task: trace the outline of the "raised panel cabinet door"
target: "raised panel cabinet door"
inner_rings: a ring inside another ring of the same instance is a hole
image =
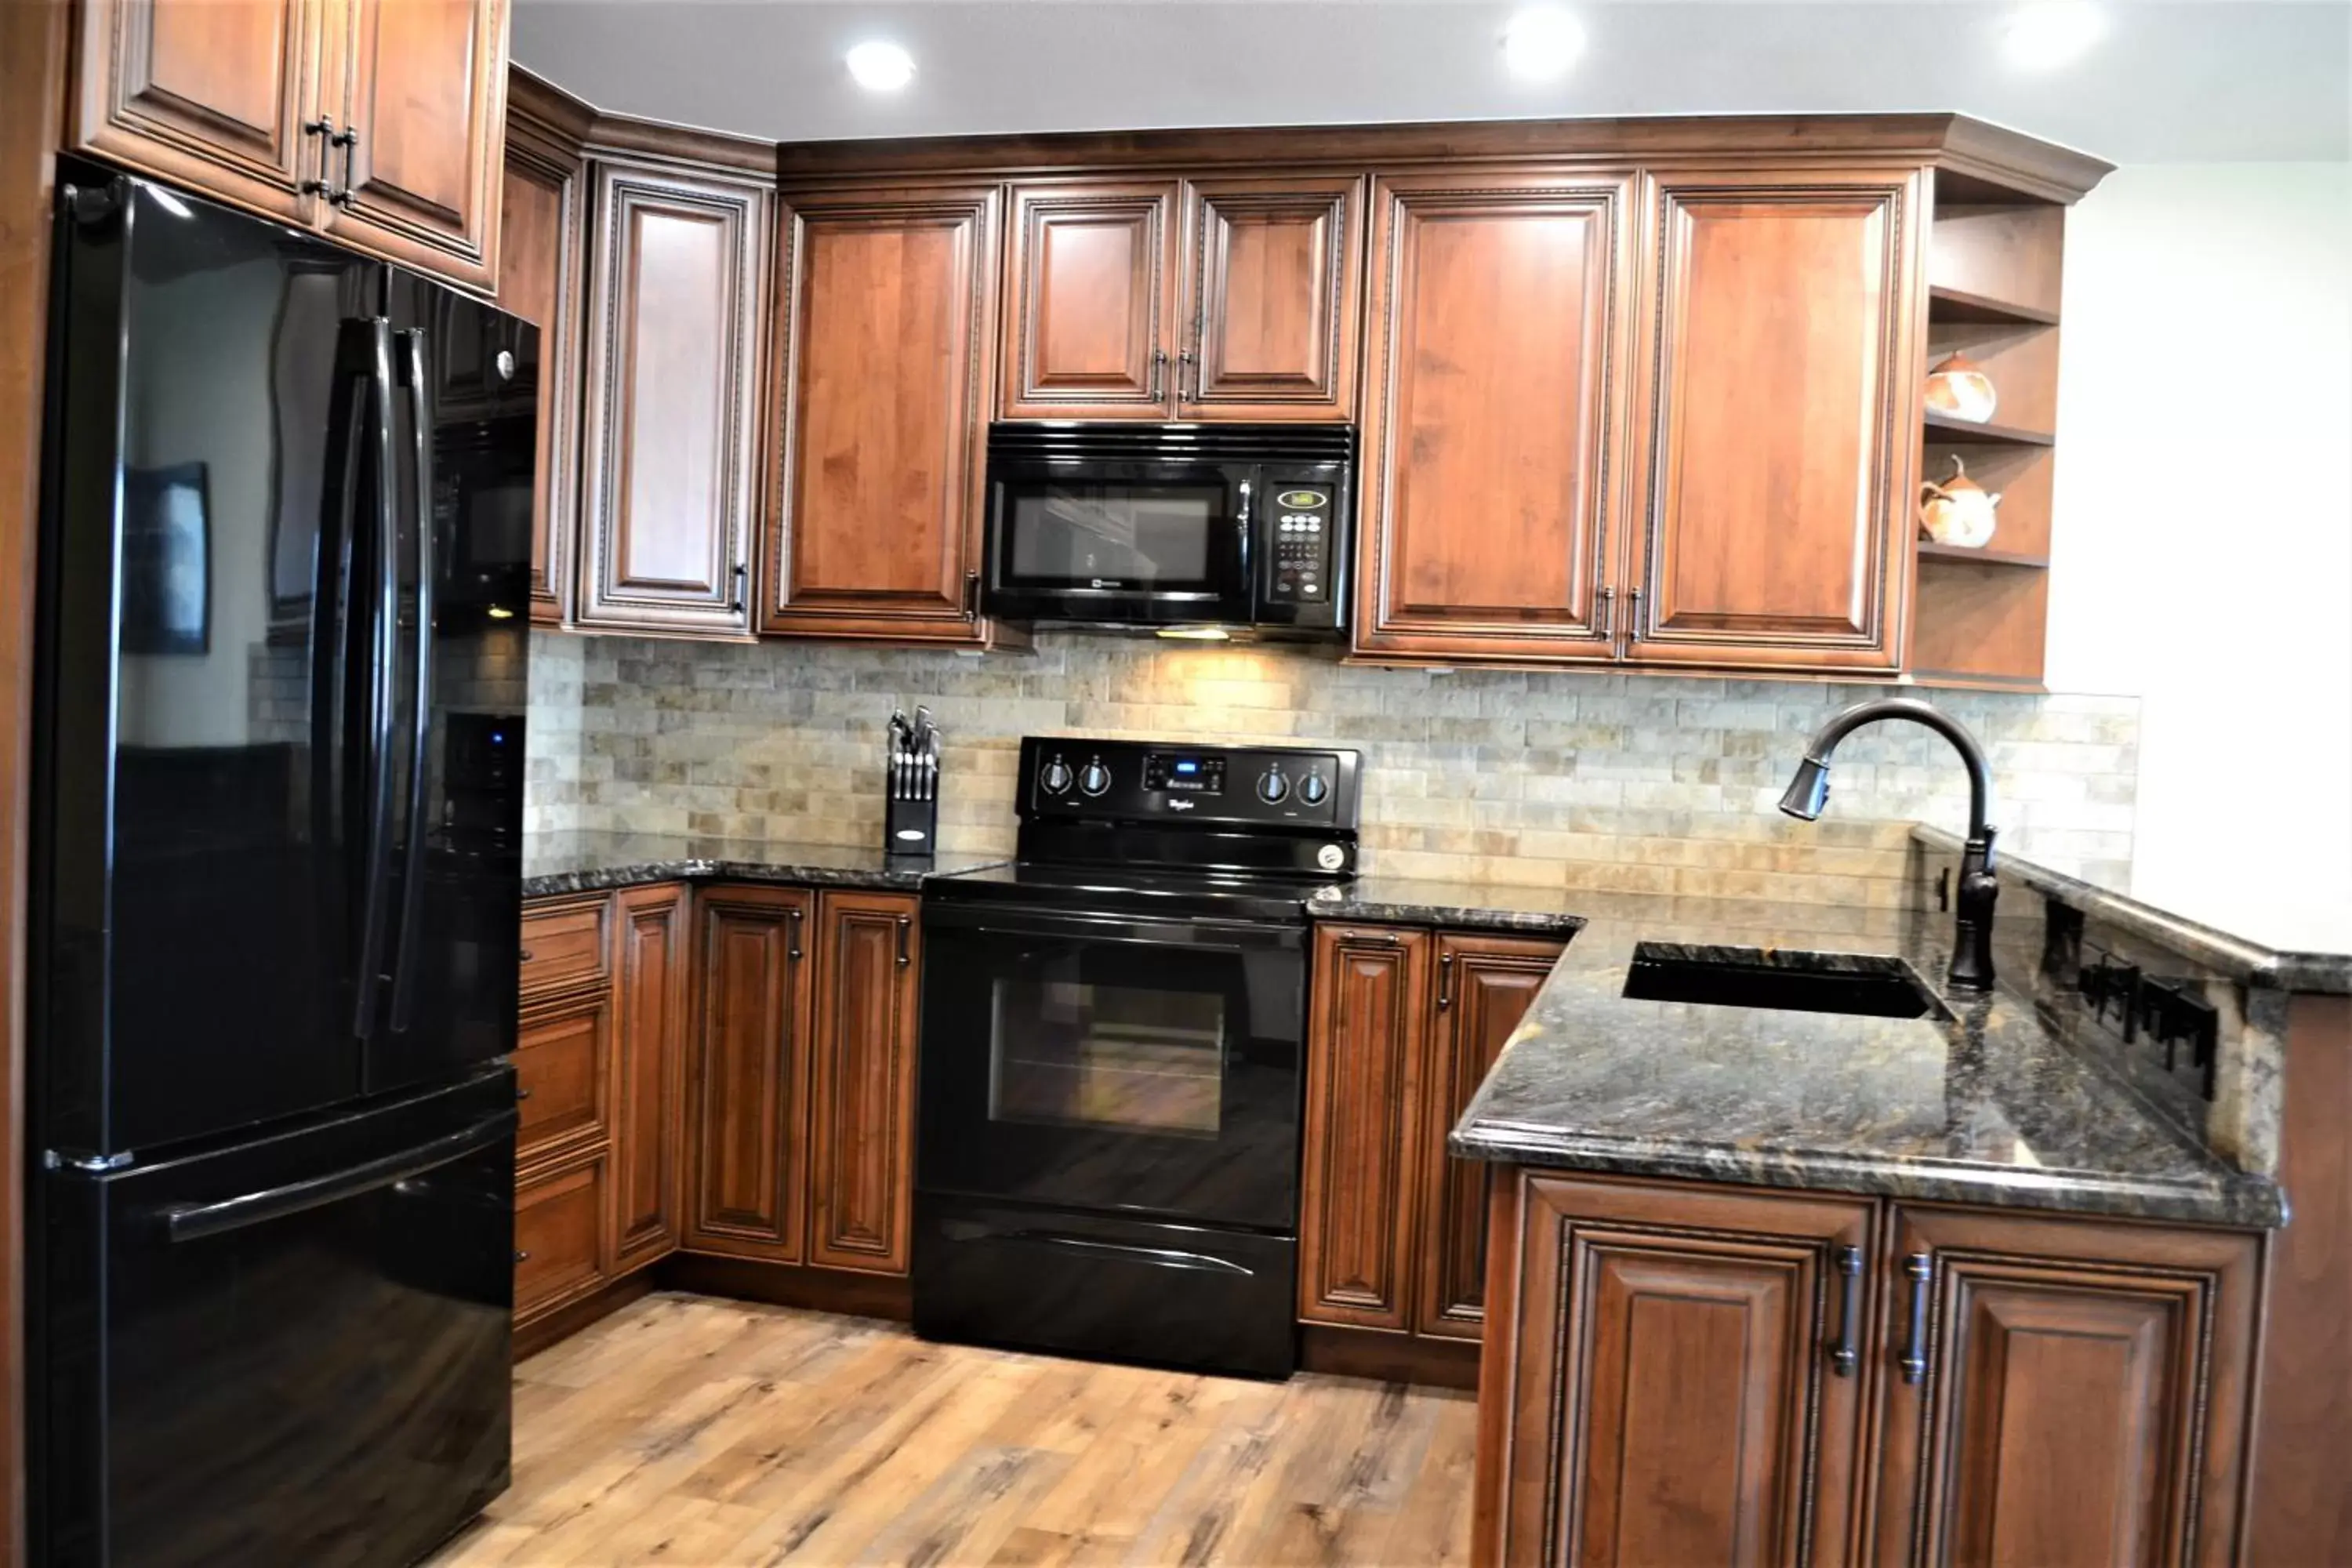
[[[308,129],[322,11],[329,0],[220,0],[204,5],[177,0],[86,0],[79,5],[74,135],[80,147],[242,206],[288,219],[309,221],[315,202],[305,183],[318,178],[326,149],[321,132]]]
[[[1630,575],[1627,656],[1634,660],[1743,667],[1892,668],[1898,660],[1918,420],[1920,174],[1914,170],[1680,173],[1645,180],[1643,204],[1652,341],[1644,346],[1634,555]]]
[[[514,1313],[519,1322],[530,1321],[595,1291],[611,1278],[611,1255],[605,1192],[609,1166],[602,1152],[517,1183],[514,1219]]]
[[[912,1186],[918,963],[917,902],[912,896],[827,890],[820,902],[820,963],[811,1071],[811,1226],[808,1258],[813,1265],[903,1275],[908,1269]]]
[[[2239,1233],[2018,1215],[1903,1207],[1896,1209],[1885,1334],[1883,1439],[1874,1562],[1884,1565],[2219,1565],[2241,1560],[2241,1489],[2260,1271],[2258,1238]]]
[[[1869,1201],[1569,1177],[1506,1169],[1494,1214],[1515,1225],[1495,1245],[1515,1249],[1492,1276],[1511,1304],[1496,1313],[1482,1404],[1499,1394],[1482,1438],[1479,1563],[1514,1564],[1843,1564],[1852,1560],[1861,1462],[1863,1365],[1839,1358],[1868,1321],[1864,1260],[1871,1257],[1875,1206]]]
[[[1444,932],[1436,938],[1436,992],[1423,1097],[1418,1299],[1413,1328],[1426,1336],[1477,1341],[1484,1327],[1488,1163],[1458,1159],[1446,1152],[1446,1139],[1559,957],[1564,944],[1549,940]]]
[[[1375,179],[1356,651],[1368,657],[1424,662],[1613,659],[1612,547],[1620,474],[1631,291],[1626,237],[1631,177],[1598,171],[1469,171]]]
[[[613,1175],[616,1271],[627,1271],[675,1250],[681,1236],[682,1100],[690,979],[688,894],[680,885],[627,889],[615,895],[614,938],[619,946],[613,962],[614,1124]]]
[[[1183,419],[1347,420],[1354,415],[1357,353],[1361,316],[1362,178],[1327,175],[1204,179],[1187,183],[1177,415]]]
[[[992,185],[783,196],[779,205],[774,438],[782,440],[761,630],[771,633],[882,637],[973,643],[982,636],[965,587],[980,561],[983,445],[993,343],[1000,193]]]
[[[600,162],[594,168],[585,354],[582,515],[583,563],[574,618],[583,626],[681,636],[741,637],[750,634],[750,549],[755,517],[769,245],[768,191],[753,183]]]
[[[801,889],[711,887],[698,894],[697,1033],[689,1078],[688,1137],[690,1173],[685,1248],[797,1264],[803,1259],[812,926],[815,895]]]
[[[1419,1154],[1419,1081],[1428,1030],[1430,932],[1412,929],[1325,925],[1317,929],[1312,965],[1299,1236],[1299,1317],[1307,1321],[1400,1331],[1410,1327]]]
[[[531,518],[530,619],[539,624],[559,624],[568,616],[577,529],[574,478],[578,461],[580,310],[579,274],[584,231],[582,184],[585,168],[581,163],[510,134],[504,168],[498,304],[540,328],[535,483]]]
[[[606,997],[593,992],[575,994],[543,1009],[528,1009],[520,1026],[514,1056],[518,1104],[517,1162],[525,1167],[605,1142],[612,1124],[612,1013]]]
[[[1174,283],[1170,244],[1180,194],[1173,181],[1017,185],[1013,187],[1002,395],[1000,418],[1166,418],[1174,407],[1170,346]]]
[[[329,235],[461,286],[486,292],[498,287],[499,201],[505,135],[508,0],[323,0],[331,20],[324,45],[321,101],[336,112],[339,137],[328,198],[319,210]]]

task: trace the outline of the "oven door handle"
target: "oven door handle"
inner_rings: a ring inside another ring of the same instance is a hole
[[[1306,926],[1215,920],[1116,915],[1085,915],[1021,907],[950,906],[926,900],[921,912],[926,931],[963,931],[989,935],[1048,937],[1135,945],[1172,946],[1192,949],[1303,952],[1306,944]]]
[[[1190,1250],[1119,1243],[1034,1227],[1006,1229],[966,1222],[950,1226],[949,1239],[958,1241],[982,1240],[1035,1246],[1070,1253],[1165,1268],[1210,1272],[1225,1272],[1251,1279],[1254,1270],[1228,1259]]]

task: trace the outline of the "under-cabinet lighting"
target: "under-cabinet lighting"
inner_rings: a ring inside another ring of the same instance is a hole
[[[2013,12],[2005,28],[2005,51],[2011,66],[2027,70],[2053,69],[2071,63],[2084,55],[2105,34],[2107,21],[2100,7],[2090,0],[2034,0]]]
[[[906,86],[915,74],[915,61],[908,50],[895,43],[874,39],[851,47],[845,58],[850,75],[860,86],[874,91],[894,91]]]
[[[1528,81],[1549,81],[1561,76],[1583,51],[1584,35],[1580,23],[1565,10],[1550,5],[1535,5],[1517,12],[1507,25],[1502,42],[1507,68],[1515,79]]]

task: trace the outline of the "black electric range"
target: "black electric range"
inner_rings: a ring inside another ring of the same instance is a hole
[[[1013,864],[927,881],[913,1298],[915,1326],[926,1335],[1277,1376],[1293,1370],[1300,1114],[1312,900],[1354,876],[1359,757],[1349,751],[1032,738],[1022,744],[1019,846]]]

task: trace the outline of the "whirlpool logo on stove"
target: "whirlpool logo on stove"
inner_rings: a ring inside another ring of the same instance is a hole
[[[1171,797],[1167,802],[1168,810],[1188,812],[1195,809],[1195,801],[1180,797]]]

